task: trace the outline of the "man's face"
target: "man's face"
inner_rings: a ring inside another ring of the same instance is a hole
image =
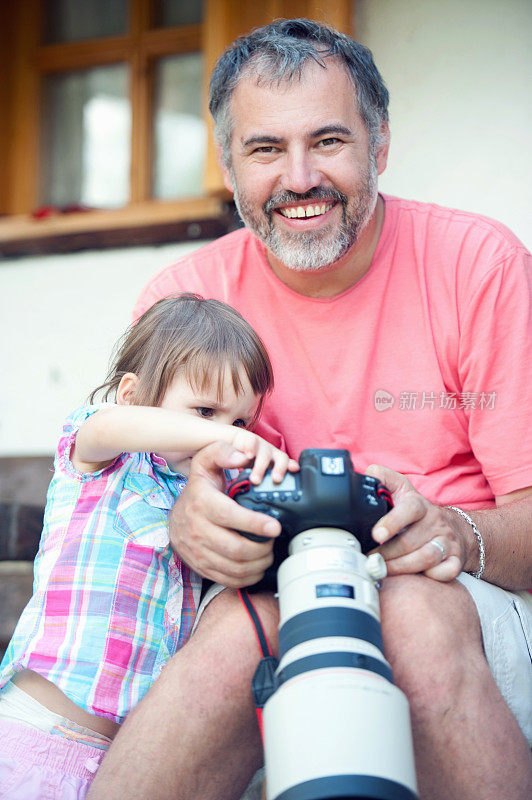
[[[345,69],[329,59],[326,70],[312,62],[304,68],[301,79],[279,85],[257,84],[255,75],[243,78],[235,90],[232,100],[233,130],[231,144],[231,166],[223,172],[227,183],[233,190],[236,204],[244,222],[282,264],[294,270],[317,270],[337,261],[348,252],[374,214],[377,197],[377,176],[386,165],[386,147],[371,155],[368,134],[357,109],[355,91]]]

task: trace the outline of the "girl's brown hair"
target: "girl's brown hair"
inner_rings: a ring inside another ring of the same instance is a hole
[[[89,402],[93,403],[98,393],[102,392],[102,400],[114,399],[121,379],[128,372],[134,373],[139,378],[134,398],[136,405],[158,406],[176,374],[181,373],[195,390],[201,392],[216,382],[219,401],[222,394],[225,374],[228,369],[235,392],[239,395],[243,389],[241,377],[243,370],[254,392],[260,399],[255,418],[259,415],[264,396],[273,389],[273,371],[267,352],[259,336],[236,310],[224,303],[187,292],[160,300],[145,312],[126,332],[118,343],[111,367],[105,381],[90,394]]]

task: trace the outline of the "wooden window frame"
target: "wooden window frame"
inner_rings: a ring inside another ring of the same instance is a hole
[[[233,39],[245,32],[279,17],[307,16],[327,22],[345,32],[351,32],[351,0],[268,0],[244,4],[239,0],[204,0],[203,24],[160,28],[151,27],[151,0],[129,0],[130,13],[128,31],[125,35],[61,44],[43,45],[39,43],[42,27],[42,0],[13,1],[8,3],[0,34],[0,69],[4,77],[0,95],[0,159],[5,168],[0,190],[0,251],[5,256],[25,253],[52,252],[122,244],[157,242],[219,235],[234,226],[234,216],[217,162],[208,107],[208,80],[216,59]],[[45,75],[99,66],[126,62],[130,67],[130,93],[132,108],[131,167],[130,179],[131,199],[125,208],[60,214],[37,220],[32,215],[39,204],[39,141],[41,82]],[[209,133],[202,195],[197,197],[170,201],[151,199],[152,177],[152,152],[153,68],[156,58],[201,50],[204,57],[203,110]]]

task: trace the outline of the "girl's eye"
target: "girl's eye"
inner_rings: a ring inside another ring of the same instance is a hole
[[[199,407],[195,409],[201,418],[209,419],[213,417],[214,415],[214,409],[207,407]]]
[[[245,420],[241,419],[238,419],[233,422],[233,426],[241,428],[246,428],[247,426],[247,424]]]

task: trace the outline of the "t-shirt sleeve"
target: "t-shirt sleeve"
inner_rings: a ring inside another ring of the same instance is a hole
[[[99,477],[107,470],[112,469],[122,459],[121,455],[117,456],[110,465],[93,473],[83,473],[76,469],[72,461],[72,453],[78,431],[84,422],[95,413],[106,408],[113,407],[113,403],[101,403],[81,407],[70,414],[65,421],[58,445],[54,463],[55,470],[69,477],[81,481],[88,481]]]
[[[491,269],[474,291],[463,297],[460,319],[460,343],[459,370],[463,394],[470,406],[466,410],[471,446],[496,497],[532,485],[532,405],[530,401],[530,381],[532,373],[532,257],[523,249],[516,251]]]

